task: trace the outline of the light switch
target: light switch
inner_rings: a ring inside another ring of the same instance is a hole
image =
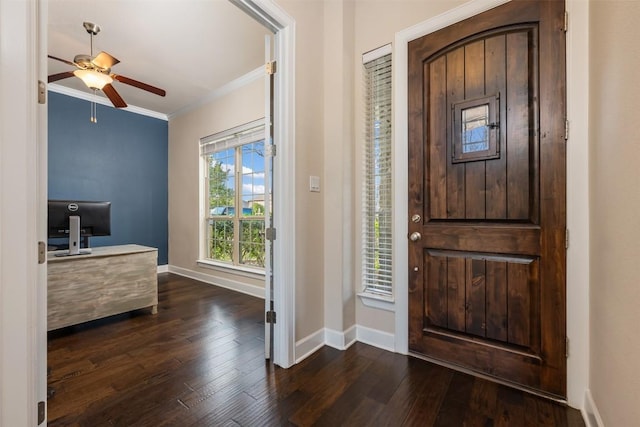
[[[320,192],[320,177],[316,176],[310,176],[309,183],[309,191],[312,192]]]

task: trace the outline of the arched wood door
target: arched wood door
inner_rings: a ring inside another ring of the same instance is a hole
[[[565,318],[565,68],[564,1],[529,1],[514,1],[409,43],[409,347],[411,351],[558,397],[566,396]]]

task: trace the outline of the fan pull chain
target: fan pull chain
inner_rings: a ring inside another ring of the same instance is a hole
[[[94,99],[92,99],[91,104],[91,114],[90,121],[93,123],[97,123],[97,107],[96,103]],[[94,95],[94,97],[97,96],[96,93],[97,92],[95,88],[93,91]]]

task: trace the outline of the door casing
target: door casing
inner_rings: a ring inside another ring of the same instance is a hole
[[[278,230],[278,240],[274,247],[274,274],[277,279],[274,285],[275,310],[279,313],[274,333],[274,363],[285,368],[292,366],[295,362],[295,236],[295,206],[295,187],[292,180],[285,177],[295,176],[295,87],[295,20],[281,8],[269,0],[236,0],[250,10],[256,11],[251,16],[267,27],[276,26],[275,51],[280,73],[276,76],[275,93],[275,140],[279,141],[275,181],[274,191],[281,195],[274,209],[279,214],[274,220],[274,225]],[[46,394],[46,367],[47,354],[46,346],[46,303],[38,316],[28,318],[25,327],[39,337],[36,343],[25,350],[24,361],[35,361],[33,368],[38,370],[27,383],[25,400],[38,401],[32,396],[37,396],[43,401]],[[29,76],[37,74],[41,81],[46,81],[46,45],[48,0],[39,0],[33,4],[33,18],[24,24],[24,30],[29,34],[35,34],[32,41],[35,47],[33,51],[27,50],[31,57],[25,59],[34,71]],[[36,128],[40,165],[46,158],[47,116],[45,104],[26,119],[24,136]],[[27,304],[32,308],[38,303],[46,302],[46,279],[37,265],[29,266],[29,274],[41,276],[39,281],[30,294],[34,304]],[[46,184],[43,188],[27,186],[25,193],[36,201],[39,223],[42,227],[46,210]],[[36,168],[37,172],[35,179],[37,183],[46,183],[47,169]],[[35,89],[25,94],[35,100]],[[22,29],[22,22],[17,22],[18,30]],[[35,246],[37,239],[29,239]]]

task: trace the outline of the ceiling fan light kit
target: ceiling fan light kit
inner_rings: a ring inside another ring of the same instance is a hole
[[[111,67],[119,63],[120,61],[106,52],[101,52],[96,56],[93,55],[93,36],[100,32],[100,27],[94,23],[88,22],[83,22],[84,29],[90,34],[90,55],[80,54],[75,56],[73,62],[69,61],[50,55],[47,56],[50,58],[78,68],[75,70],[49,75],[48,83],[74,76],[80,78],[87,87],[95,92],[100,89],[109,99],[115,108],[121,108],[128,107],[126,103],[112,85],[114,80],[155,94],[161,96],[165,96],[166,92],[162,89],[135,80],[127,77],[111,73]],[[95,108],[92,104],[92,117],[90,121],[95,122]]]
[[[88,88],[93,89],[102,90],[104,86],[113,82],[113,79],[110,75],[102,73],[98,71],[85,69],[79,69],[72,72],[75,76],[81,79]]]

